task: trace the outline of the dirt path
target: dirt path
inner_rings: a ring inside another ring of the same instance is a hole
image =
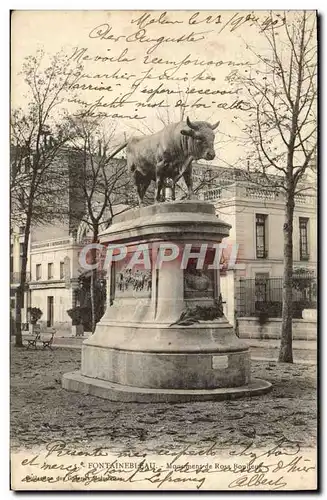
[[[61,377],[63,373],[80,369],[80,349],[58,348],[51,351],[36,351],[13,348],[11,366],[11,436],[13,449],[28,448],[47,443],[52,440],[63,439],[70,444],[79,443],[86,447],[102,446],[117,450],[142,448],[155,452],[168,448],[215,442],[223,447],[233,442],[246,445],[251,442],[258,447],[267,446],[283,437],[297,442],[304,447],[316,445],[316,366],[279,364],[272,362],[252,362],[252,374],[269,381],[274,385],[272,391],[264,396],[224,402],[205,402],[181,404],[162,404],[119,403],[65,391],[61,387]]]

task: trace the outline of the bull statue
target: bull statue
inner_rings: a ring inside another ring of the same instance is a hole
[[[207,122],[201,121],[191,122],[187,116],[186,122],[180,122],[168,125],[159,132],[148,136],[132,138],[127,144],[127,166],[136,186],[139,204],[141,207],[146,192],[151,181],[155,181],[155,202],[161,202],[167,178],[172,180],[172,200],[175,200],[175,184],[183,177],[188,189],[188,199],[193,195],[192,172],[192,161],[202,159],[211,160],[215,158],[214,144],[215,130],[219,126],[219,121],[212,125]]]

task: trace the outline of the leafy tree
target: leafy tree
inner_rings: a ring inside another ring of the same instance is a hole
[[[41,309],[37,307],[30,307],[29,306],[28,311],[30,314],[31,318],[31,322],[32,324],[36,324],[38,320],[42,318],[43,313]]]
[[[16,346],[22,347],[21,316],[26,285],[28,247],[30,238],[31,224],[39,224],[53,221],[54,217],[60,217],[63,211],[59,203],[63,201],[57,194],[62,191],[62,176],[60,156],[64,147],[71,135],[70,126],[65,113],[59,111],[59,106],[63,104],[67,91],[73,78],[70,64],[67,57],[59,52],[49,59],[42,51],[38,51],[35,56],[30,56],[26,58],[21,71],[27,90],[25,97],[26,104],[24,108],[12,108],[11,119],[11,203],[12,227],[18,224],[24,224],[24,235],[19,285],[16,294]]]

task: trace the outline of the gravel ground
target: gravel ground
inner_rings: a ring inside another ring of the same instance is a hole
[[[297,442],[304,447],[314,447],[316,442],[316,367],[312,365],[291,365],[265,361],[252,361],[253,376],[270,381],[273,385],[272,391],[264,396],[221,402],[206,402],[175,404],[160,403],[156,404],[119,403],[65,391],[61,387],[61,374],[80,369],[80,349],[58,348],[51,351],[27,350],[12,347],[11,367],[11,441],[12,449],[30,448],[47,443],[51,440],[63,439],[68,443],[82,443],[84,447],[104,446],[115,450],[128,449],[136,450],[140,447],[154,453],[163,449],[198,444],[203,445],[212,441],[222,445],[233,442],[246,445],[252,442],[254,446],[265,447],[283,437]]]
[[[293,359],[294,363],[299,363],[304,362],[304,364],[317,364],[317,351],[315,350],[293,349]],[[250,347],[252,357],[273,360],[278,360],[279,354],[279,348]]]

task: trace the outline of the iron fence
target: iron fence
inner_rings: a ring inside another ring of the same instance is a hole
[[[240,279],[237,292],[237,312],[239,317],[252,317],[257,316],[261,313],[266,313],[270,317],[282,317],[282,311],[283,277],[265,278]],[[303,309],[312,308],[317,308],[317,277],[311,274],[303,274],[299,275],[293,275],[292,283],[293,307],[293,318],[301,318]]]

